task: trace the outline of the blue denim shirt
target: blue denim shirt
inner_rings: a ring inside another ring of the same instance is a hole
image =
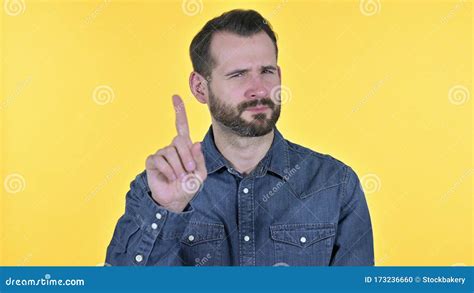
[[[106,263],[110,265],[145,266],[174,265],[201,266],[229,265],[244,266],[289,266],[374,265],[372,226],[366,201],[357,176],[351,168],[340,161],[328,155],[318,153],[284,139],[276,128],[271,148],[253,171],[245,177],[234,170],[215,145],[211,126],[202,143],[208,175],[201,190],[197,193],[182,213],[176,213],[166,210],[152,199],[145,170],[131,182],[126,198],[125,212],[118,221],[106,254]]]

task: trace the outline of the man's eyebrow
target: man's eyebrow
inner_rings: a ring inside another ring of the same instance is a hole
[[[275,70],[276,72],[277,68],[275,66],[271,65],[266,65],[268,66],[264,66],[260,67],[264,70],[269,70],[267,69]]]
[[[224,75],[227,76],[225,77],[240,73],[244,73],[249,71],[249,69],[238,69],[234,70]]]
[[[232,70],[232,71],[224,75],[227,76],[225,77],[240,73],[245,73],[251,70],[249,69],[235,69],[237,70]],[[277,68],[274,66],[272,65],[269,65],[265,66],[260,66],[261,70],[275,70],[276,72]]]

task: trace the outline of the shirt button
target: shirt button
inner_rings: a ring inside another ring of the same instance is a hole
[[[250,239],[250,237],[246,235],[245,237],[244,235],[244,241],[248,242]]]
[[[307,240],[304,236],[300,238],[300,242],[302,243],[306,243]]]
[[[153,228],[151,229],[157,229],[158,225],[156,223],[152,223],[151,227]]]
[[[194,239],[195,239],[193,235],[189,235],[188,238],[189,241],[194,241]]]
[[[250,191],[249,190],[248,188],[244,188],[243,190],[244,194],[246,194]]]
[[[156,217],[157,219],[161,219],[162,217],[163,216],[159,213],[156,213]]]
[[[143,259],[142,255],[138,254],[139,255],[136,255],[135,259],[137,262],[141,262]]]

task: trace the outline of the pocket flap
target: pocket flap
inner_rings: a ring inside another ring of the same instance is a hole
[[[181,238],[181,242],[190,246],[209,241],[220,240],[224,239],[224,225],[220,224],[195,222],[190,222],[187,226]]]
[[[301,247],[306,247],[311,245],[319,241],[335,235],[335,224],[331,223],[309,223],[305,224],[276,224],[270,226],[271,238],[276,241],[282,242],[294,245]]]

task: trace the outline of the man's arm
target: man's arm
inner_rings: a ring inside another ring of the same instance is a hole
[[[370,216],[366,200],[358,178],[354,171],[350,167],[346,167],[346,171],[344,183],[344,192],[342,200],[342,205],[333,253],[331,259],[330,265],[341,266],[374,266],[374,260],[373,236]]]
[[[173,265],[183,265],[178,255],[179,249],[179,237],[183,232],[192,215],[193,211],[190,205],[181,213],[174,213],[162,207],[155,202],[148,191],[145,171],[136,177],[130,184],[130,189],[126,195],[126,205],[125,212],[120,218],[115,228],[113,236],[106,253],[106,265],[119,266],[162,265],[170,266]],[[150,255],[153,249],[153,259],[150,259]]]
[[[169,146],[160,149],[154,154],[148,156],[146,160],[146,170],[142,173],[131,183],[129,191],[126,196],[126,206],[125,213],[119,220],[115,229],[113,237],[107,249],[106,262],[111,265],[181,265],[178,254],[180,246],[178,238],[184,231],[193,213],[189,202],[200,189],[199,187],[207,177],[207,172],[204,156],[199,142],[193,144],[190,137],[188,123],[184,104],[180,96],[173,95],[172,100],[175,112],[175,120],[177,135]],[[197,186],[188,184],[195,181],[200,182]]]

